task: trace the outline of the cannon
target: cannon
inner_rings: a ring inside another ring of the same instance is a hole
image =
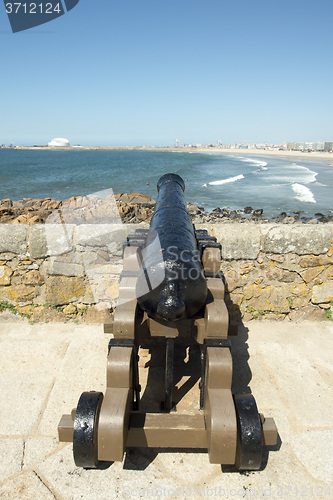
[[[70,415],[63,415],[58,426],[59,441],[73,442],[73,456],[77,466],[87,468],[97,467],[100,462],[122,461],[127,448],[136,447],[207,449],[210,463],[229,465],[240,470],[258,470],[261,466],[264,446],[276,446],[278,433],[274,420],[259,413],[253,394],[232,394],[231,326],[225,300],[225,283],[221,270],[221,245],[205,230],[196,230],[187,211],[184,195],[185,185],[183,179],[175,174],[166,174],[157,182],[158,198],[149,229],[140,229],[128,236],[123,249],[123,268],[119,282],[119,298],[112,322],[104,325],[104,332],[112,335],[108,346],[105,393],[92,391],[82,393],[77,405]]]

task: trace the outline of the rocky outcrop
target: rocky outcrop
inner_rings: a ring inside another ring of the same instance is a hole
[[[77,224],[99,222],[103,219],[106,223],[118,218],[118,221],[135,223],[149,220],[154,212],[155,201],[147,195],[139,193],[116,193],[115,195],[111,194],[104,199],[96,201],[97,197],[85,196],[73,197],[64,201],[50,199],[52,198],[38,199],[25,198],[16,202],[9,199],[0,200],[0,222],[12,224],[26,224],[30,225],[48,223],[61,222]]]
[[[155,201],[146,194],[138,193],[111,193],[104,198],[96,201],[96,197],[88,196],[73,197],[64,201],[50,199],[52,198],[36,199],[26,198],[16,201],[9,199],[0,200],[0,223],[21,224],[33,225],[37,224],[61,222],[76,224],[95,223],[116,221],[126,223],[149,223],[154,211]],[[188,203],[188,210],[194,223],[227,223],[231,221],[245,223],[268,223],[273,221],[285,224],[306,223],[314,224],[332,222],[333,216],[317,213],[314,219],[301,216],[301,212],[294,212],[291,216],[284,212],[270,220],[265,215],[263,209],[254,209],[248,206],[241,210],[235,210],[217,207],[211,212],[207,212],[201,207]]]

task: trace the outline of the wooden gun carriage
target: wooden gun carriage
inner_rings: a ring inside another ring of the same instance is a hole
[[[73,452],[76,465],[87,468],[96,467],[99,461],[122,461],[126,448],[137,447],[207,449],[210,463],[235,465],[239,470],[257,470],[261,467],[263,445],[276,445],[277,431],[273,418],[266,419],[258,411],[253,394],[232,394],[232,361],[229,336],[229,316],[224,299],[225,285],[220,271],[221,245],[205,230],[195,230],[187,211],[183,193],[185,189],[184,181],[177,174],[165,174],[158,182],[158,199],[149,230],[141,229],[128,237],[124,245],[123,258],[124,265],[119,284],[119,300],[112,323],[104,326],[106,333],[113,333],[108,350],[105,396],[100,392],[83,392],[72,415],[63,415],[58,427],[60,441],[73,441]]]

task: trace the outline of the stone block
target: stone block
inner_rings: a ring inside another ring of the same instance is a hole
[[[68,224],[64,225],[60,224],[47,224],[43,225],[32,226],[29,230],[28,239],[29,252],[32,259],[45,258],[51,255],[61,255],[72,250],[72,246],[74,226]]]
[[[50,275],[59,275],[77,277],[84,277],[85,271],[83,265],[75,262],[68,261],[62,260],[64,261],[52,259],[45,267],[46,273]]]
[[[2,299],[9,300],[13,302],[25,302],[30,301],[38,295],[38,293],[34,286],[28,286],[21,284],[16,285],[6,286],[0,287],[0,298]]]
[[[1,500],[29,500],[33,499],[48,500],[53,500],[56,498],[49,489],[42,481],[34,471],[30,470],[19,473],[19,472],[11,477],[4,483],[1,484]],[[6,453],[10,453],[9,449]]]
[[[295,253],[298,255],[312,254],[317,255],[326,253],[329,249],[332,238],[332,228],[328,225],[311,226],[302,224],[284,225],[274,225],[268,224],[260,228],[263,235],[263,250],[267,253],[281,254],[290,253]]]
[[[58,276],[50,277],[46,280],[46,299],[49,304],[56,306],[60,305],[64,305],[77,300],[84,296],[86,292],[86,287],[84,281],[81,279],[76,277]]]
[[[328,281],[333,280],[333,265],[329,265],[325,270],[320,276],[324,281]]]
[[[0,253],[11,252],[17,255],[22,255],[26,254],[27,250],[27,238],[28,226],[24,225],[0,224]]]
[[[304,268],[319,267],[317,266],[331,265],[333,264],[333,260],[331,257],[324,255],[306,255],[302,257],[301,257],[299,261],[299,263],[300,267]]]
[[[1,464],[0,471],[0,481],[2,482],[7,478],[14,474],[18,474],[21,470],[21,464],[23,456],[23,447],[24,449],[23,439],[1,439],[0,442]],[[0,495],[2,499],[2,487]]]
[[[17,306],[16,308],[17,312],[21,314],[25,314],[30,316],[32,311],[31,305],[25,305],[23,306]]]
[[[333,437],[333,429],[316,430],[312,429],[295,436],[294,435],[291,443],[293,451],[306,470],[311,471],[311,476],[318,480],[322,481],[323,487],[323,491],[325,495],[331,495],[331,489],[328,485],[328,478],[332,478],[331,464],[331,460]],[[314,461],[313,452],[314,448],[320,450]],[[316,491],[320,491],[318,487]]]
[[[287,299],[287,290],[283,287],[273,287],[269,285],[264,288],[258,286],[252,285],[251,290],[248,290],[247,293],[252,293],[252,297],[247,303],[248,306],[252,307],[256,310],[277,312],[282,313],[288,313],[290,310],[289,303]]]
[[[66,316],[67,315],[71,316],[76,314],[77,310],[76,306],[73,304],[68,304],[68,305],[64,307],[63,312]]]
[[[329,302],[333,301],[333,282],[328,282],[313,287],[312,292],[311,300],[314,304],[325,303],[329,303]]]
[[[246,225],[246,227],[242,224],[227,223],[223,224],[216,224],[212,225],[208,224],[200,224],[196,225],[196,229],[207,229],[210,234],[216,237],[218,242],[220,242],[222,246],[222,259],[230,260],[235,259],[252,260],[256,259],[259,253],[261,237],[259,225]]]
[[[5,265],[0,265],[0,285],[8,285],[11,283],[11,279],[10,278],[13,273],[12,269],[9,267]]]
[[[106,321],[110,321],[112,317],[109,309],[103,309],[99,310],[96,306],[90,306],[84,315],[84,319],[86,323],[100,323],[104,324]]]
[[[267,266],[267,267],[263,273],[264,277],[265,277],[266,281],[270,282],[273,281],[285,282],[286,283],[301,282],[301,279],[297,273],[292,271],[286,270],[278,266],[275,266],[273,262],[272,261],[272,265]]]
[[[27,434],[31,432],[36,426],[44,407],[44,402],[49,390],[51,389],[53,381],[53,375],[43,371],[46,362],[42,363],[31,369],[31,362],[28,361],[21,369],[23,355],[21,351],[17,351],[16,356],[10,355],[14,358],[12,371],[5,372],[0,375],[0,389],[2,397],[0,429],[1,434],[14,436]],[[45,353],[45,359],[48,359]],[[5,455],[1,453],[2,458]]]
[[[28,285],[34,285],[36,286],[44,284],[44,280],[38,270],[31,270],[22,276],[22,280],[23,284]]]
[[[75,234],[75,244],[84,247],[103,248],[107,248],[108,252],[111,256],[122,254],[122,248],[123,244],[126,239],[126,233],[123,224],[83,224],[76,227]]]
[[[62,361],[56,365],[53,361],[51,364],[56,372],[56,379],[48,398],[47,405],[40,421],[38,430],[40,434],[47,436],[57,436],[57,428],[61,415],[69,412],[75,407],[82,392],[88,390],[105,391],[105,378],[106,356],[109,339],[103,332],[103,328],[99,325],[90,325],[82,324],[78,326],[69,323],[64,325],[50,324],[47,328],[49,338],[61,339],[62,343]],[[72,447],[71,445],[71,462],[73,465]]]
[[[91,276],[89,275],[90,290],[95,302],[108,301],[113,305],[115,305],[115,302],[119,294],[118,289],[119,278],[112,276],[93,275]]]
[[[310,298],[310,288],[304,283],[295,283],[289,285],[289,293],[290,293],[295,296],[301,297],[305,297]]]
[[[303,279],[306,283],[308,283],[315,279],[316,277],[320,275],[325,268],[324,266],[317,266],[319,267],[315,267],[308,269],[305,270],[300,273]]]
[[[33,310],[32,317],[32,321],[39,322],[60,322],[65,320],[65,317],[63,313],[54,309],[52,309],[45,307],[38,307],[34,309]]]
[[[290,320],[295,322],[308,321],[324,321],[325,317],[325,310],[319,308],[312,305],[313,304],[309,304],[304,307],[291,311],[289,315]]]

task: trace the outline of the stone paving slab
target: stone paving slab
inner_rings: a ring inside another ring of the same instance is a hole
[[[0,387],[2,398],[0,409],[0,499],[14,499],[101,500],[141,498],[199,499],[204,498],[333,498],[333,472],[332,468],[333,428],[331,417],[333,405],[333,362],[333,323],[295,323],[282,322],[252,321],[241,327],[239,337],[232,337],[232,350],[234,357],[234,390],[243,389],[249,386],[257,401],[259,411],[274,418],[279,429],[280,443],[274,450],[265,451],[262,469],[257,472],[238,473],[227,467],[209,464],[207,453],[200,450],[191,451],[181,450],[134,449],[127,451],[123,463],[103,464],[99,470],[84,470],[76,467],[73,460],[71,444],[59,443],[57,439],[57,425],[62,413],[69,413],[83,390],[104,390],[108,336],[104,336],[102,325],[77,325],[73,323],[29,324],[25,321],[4,321],[3,316],[0,320]]]

